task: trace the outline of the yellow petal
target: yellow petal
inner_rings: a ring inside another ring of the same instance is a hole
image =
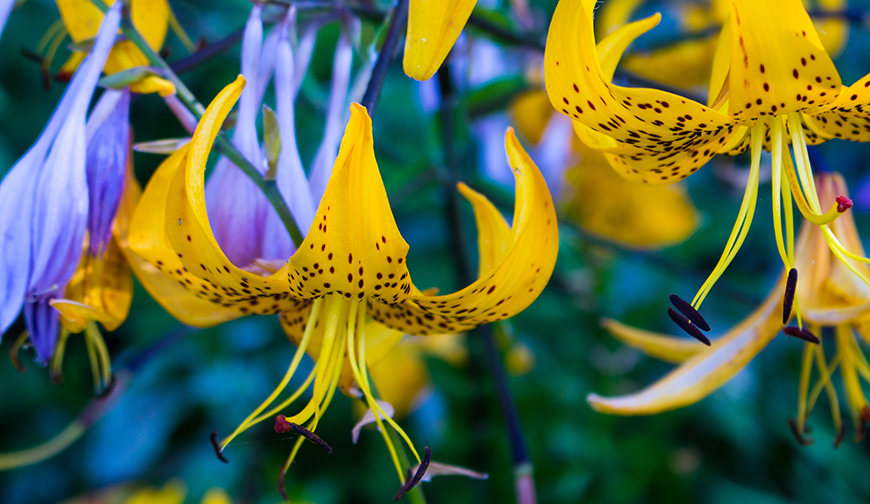
[[[655,358],[672,363],[679,364],[693,357],[707,349],[696,340],[676,337],[635,328],[611,319],[606,318],[601,320],[601,324],[612,336],[626,344],[638,349]],[[715,341],[713,345],[719,345]]]
[[[111,330],[118,327],[123,322],[116,319],[104,311],[86,304],[66,299],[57,299],[50,302],[51,306],[58,310],[63,327],[72,333],[79,333],[85,330],[89,322],[94,321],[98,322],[105,326]]]
[[[479,264],[478,278],[482,276],[499,263],[510,245],[511,238],[511,231],[510,226],[499,211],[486,197],[472,189],[463,183],[458,183],[458,190],[473,205],[478,234]]]
[[[131,84],[129,89],[133,92],[143,94],[157,93],[159,96],[164,97],[172,95],[176,93],[175,86],[169,81],[163,78],[155,76],[149,76]]]
[[[235,82],[228,85],[216,96],[203,115],[192,138],[184,165],[174,162],[175,173],[171,174],[165,208],[165,227],[169,242],[182,266],[181,273],[174,272],[180,281],[192,280],[191,288],[199,295],[218,306],[227,307],[234,306],[243,314],[264,314],[299,311],[308,305],[308,301],[296,298],[289,293],[287,280],[289,271],[287,266],[267,277],[246,271],[233,264],[221,250],[211,228],[206,207],[204,188],[204,175],[211,147],[221,125],[239,96],[245,84],[244,78],[240,75]]]
[[[731,20],[727,19],[724,23],[717,39],[717,44],[713,57],[709,83],[708,88],[708,101],[707,105],[718,109],[718,101],[724,98],[724,96],[728,91],[728,87],[730,83],[731,47]]]
[[[390,305],[368,302],[369,313],[380,322],[411,334],[422,335],[463,332],[482,324],[511,317],[524,309],[535,300],[547,283],[553,270],[558,250],[558,227],[551,196],[542,175],[519,143],[512,129],[508,129],[506,136],[506,148],[510,165],[516,179],[516,199],[510,243],[500,262],[469,286],[455,293],[441,296],[426,296],[416,290],[402,304]]]
[[[156,52],[162,47],[168,27],[169,11],[167,0],[133,0],[130,5],[132,21],[143,37]],[[95,38],[104,14],[88,0],[56,0],[57,5],[71,38],[76,42]],[[148,65],[149,61],[135,46],[131,41],[122,41],[115,45],[105,65],[105,72],[109,74],[129,68]],[[71,75],[84,56],[77,53],[72,55],[61,70],[61,75]],[[153,83],[135,92],[166,92],[166,86],[155,88]],[[112,5],[115,0],[108,0],[107,4]]]
[[[642,0],[609,0],[603,4],[598,13],[597,21],[598,19],[596,34],[599,36],[606,36],[613,32],[623,25],[629,22],[632,15],[639,6],[643,3]]]
[[[202,283],[199,279],[189,274],[173,249],[167,235],[165,211],[171,181],[185,162],[188,149],[185,145],[166,159],[154,173],[144,193],[138,201],[135,193],[127,193],[132,185],[129,178],[116,222],[116,230],[122,229],[116,237],[139,281],[152,297],[175,318],[188,326],[207,327],[237,318],[242,315],[236,307],[224,307],[213,303],[199,294],[198,289]]]
[[[410,291],[410,279],[405,261],[409,249],[396,225],[374,155],[371,120],[363,106],[353,103],[350,117],[331,176],[310,229],[298,250],[289,260],[290,289],[298,297],[309,299],[328,293],[335,293],[354,300],[369,297],[389,303],[402,302]]]
[[[603,67],[592,33],[592,12],[595,2],[578,2],[571,0],[560,0],[551,22],[545,58],[545,80],[548,96],[556,109],[600,134],[612,137],[619,145],[632,148],[630,154],[611,153],[608,158],[620,174],[627,178],[653,184],[668,184],[686,177],[715,155],[715,146],[724,144],[730,136],[734,125],[730,118],[700,104],[673,94],[653,89],[625,88],[609,83],[607,72],[611,64]],[[659,16],[634,23],[622,33],[621,46],[656,22]]]
[[[782,311],[781,288],[774,290],[761,307],[748,318],[711,347],[707,347],[673,371],[652,385],[636,393],[615,397],[603,397],[593,393],[586,397],[595,411],[623,415],[643,415],[659,413],[692,404],[704,398],[730,380],[758,354],[782,328],[781,315]]]
[[[99,292],[101,299],[101,308],[112,320],[108,322],[100,321],[108,331],[113,331],[125,321],[129,312],[133,296],[133,287],[132,272],[115,237],[111,240],[103,258],[102,274]]]
[[[832,100],[841,85],[840,77],[818,36],[814,26],[800,0],[786,0],[775,2],[748,0],[732,0],[731,21],[731,59],[729,101],[729,113],[739,119],[752,119],[771,114],[778,115],[805,109],[814,109]]]
[[[570,189],[565,200],[566,214],[577,222],[586,231],[632,248],[643,249],[656,249],[679,243],[691,236],[700,221],[697,211],[684,188],[680,186],[652,187],[627,181],[610,168],[602,155],[588,148],[582,151],[582,162],[567,172],[566,177]]]
[[[437,71],[455,43],[471,14],[477,0],[411,0],[409,7],[407,35],[405,44],[403,65],[405,73],[416,80],[428,80]]]

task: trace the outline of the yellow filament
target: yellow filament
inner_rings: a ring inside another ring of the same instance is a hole
[[[693,300],[692,305],[695,309],[699,308],[706,296],[731,262],[742,245],[748,232],[754,214],[757,198],[761,152],[762,148],[764,121],[760,121],[751,129],[751,153],[752,161],[749,178],[739,214],[724,251],[713,271],[701,287]]]
[[[783,147],[782,121],[778,117],[771,120],[770,128],[771,140],[772,166],[771,177],[773,208],[773,216],[776,244],[782,260],[786,268],[790,270],[793,266],[787,253],[782,231],[782,204],[781,200],[782,194],[782,169]]]
[[[795,259],[794,250],[794,216],[792,204],[792,194],[788,187],[782,186],[782,192],[783,208],[785,216],[786,242],[789,264],[793,267]]]
[[[856,359],[855,363],[857,372],[867,381],[870,382],[870,365],[859,346],[857,339],[853,337],[848,339],[851,345],[853,354]]]
[[[820,378],[824,384],[824,388],[828,396],[830,404],[832,419],[836,432],[840,432],[842,427],[842,423],[839,402],[836,391],[831,381],[833,370],[829,370],[825,361],[824,354],[823,343],[820,342],[816,351],[817,363],[820,374]],[[841,350],[838,344],[837,359],[842,358]]]
[[[836,334],[838,349],[842,354],[842,359],[841,372],[850,410],[856,422],[856,429],[858,426],[859,418],[867,404],[856,370],[856,365],[853,352],[853,348],[850,344],[849,339],[854,337],[852,333],[851,328],[847,325],[839,325],[836,329]]]
[[[65,352],[65,348],[70,334],[65,328],[61,328],[60,333],[56,347],[50,363],[50,373],[52,380],[56,382],[62,375],[62,365]]]
[[[283,474],[287,472],[292,464],[301,446],[305,439],[304,437],[300,436],[296,440],[289,456],[287,460],[281,469],[281,473]]]
[[[16,369],[23,370],[23,368],[18,357],[18,353],[23,345],[29,337],[29,332],[25,329],[17,339],[13,343],[10,347],[9,352],[9,357]],[[52,359],[52,365],[55,361]],[[58,345],[59,348],[59,342]]]
[[[284,377],[277,387],[263,403],[259,406],[237,427],[233,433],[222,441],[221,446],[221,450],[225,449],[228,444],[239,434],[248,428],[249,424],[265,409],[274,402],[289,382],[296,370],[306,350],[317,321],[322,304],[322,298],[318,298],[313,303],[310,316],[301,341],[299,346],[296,351],[289,367]]]
[[[250,427],[274,416],[298,399],[310,385],[316,375],[317,370],[317,366],[315,365],[303,384],[302,383],[292,395],[277,406],[262,414],[250,422],[247,426]]]
[[[57,52],[61,44],[64,40],[67,34],[68,33],[64,25],[61,30],[58,32],[46,51],[46,54],[42,62],[41,66],[45,69],[49,69],[52,65],[53,59]]]
[[[814,408],[817,401],[822,391],[828,384],[831,378],[838,368],[841,360],[841,354],[838,352],[827,366],[828,373],[825,380],[820,378],[813,386],[812,390],[809,394],[807,410],[809,415]]]
[[[797,423],[799,432],[804,433],[807,416],[807,398],[812,369],[814,348],[815,344],[805,343],[804,346],[798,396],[798,404]]]
[[[368,387],[367,380],[364,380],[362,375],[366,373],[364,357],[364,333],[360,338],[360,365],[358,365],[355,355],[354,346],[354,338],[352,334],[347,341],[347,352],[351,370],[358,385],[363,393],[365,400],[372,412],[379,430],[386,444],[400,481],[404,482],[405,478],[396,450],[383,424],[378,406]],[[350,310],[349,319],[353,319],[362,328],[365,321],[359,322],[359,312],[365,313],[365,310],[358,310],[358,304],[352,301]],[[349,332],[353,331],[354,327],[349,325]]]
[[[870,259],[864,258],[848,251],[839,241],[827,225],[821,228],[824,237],[831,251],[849,270],[863,281],[866,285],[870,286],[870,280],[851,263],[847,259],[847,257],[860,262],[866,263],[870,263]]]
[[[58,19],[50,26],[39,41],[36,47],[36,52],[41,54],[51,40],[53,40],[59,30],[63,30],[64,36],[66,32],[64,23],[62,19]]]
[[[789,114],[789,121],[793,132],[793,138],[797,138],[797,143],[793,143],[796,163],[799,166],[801,178],[807,189],[808,199],[815,213],[821,213],[821,208],[808,154],[806,139],[799,113],[794,112]]]
[[[95,347],[95,343],[88,333],[87,331],[84,337],[88,354],[94,387],[94,391],[99,391],[101,387],[100,386],[101,381],[100,364],[97,355],[97,351]]]
[[[196,46],[192,41],[179,22],[173,10],[170,7],[169,12],[169,17],[168,22],[170,27],[185,48],[190,53],[196,52]]]
[[[403,439],[412,452],[418,463],[420,463],[421,459],[409,437],[393,419],[386,414],[379,404],[375,402],[376,409],[385,417],[385,419]],[[366,341],[364,333],[364,311],[360,316],[360,335],[359,339],[360,351],[360,360],[361,364],[365,364],[365,355]],[[366,367],[361,367],[360,370],[368,393],[373,396]]]
[[[85,333],[85,338],[91,340],[97,353],[98,363],[98,370],[101,377],[101,388],[106,386],[111,380],[111,362],[109,354],[103,338],[96,323],[92,321],[86,326]]]
[[[326,301],[327,305],[324,309],[326,313],[326,326],[324,332],[323,342],[317,364],[318,372],[315,378],[314,391],[311,398],[302,411],[288,418],[287,421],[292,423],[301,424],[306,421],[318,412],[322,401],[327,392],[327,388],[330,384],[327,380],[334,372],[332,353],[334,348],[335,337],[341,323],[345,322],[343,309],[345,301],[336,295],[328,295]]]

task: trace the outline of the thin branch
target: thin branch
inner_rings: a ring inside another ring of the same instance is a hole
[[[385,81],[387,73],[396,54],[401,36],[406,25],[408,12],[409,0],[398,0],[392,11],[387,33],[376,63],[371,75],[368,86],[361,102],[371,116],[373,115]]]
[[[439,85],[442,97],[441,120],[445,159],[450,174],[444,188],[447,192],[448,204],[447,208],[451,234],[453,253],[463,286],[469,285],[474,281],[475,277],[467,252],[467,243],[459,198],[454,184],[460,179],[460,168],[459,157],[456,151],[454,126],[456,119],[457,99],[454,95],[449,68],[446,61],[438,73]],[[517,409],[509,390],[505,368],[490,326],[484,325],[475,330],[481,339],[485,348],[486,358],[496,390],[496,394],[506,424],[512,454],[517,502],[521,504],[532,504],[536,503],[532,466],[518,414]]]

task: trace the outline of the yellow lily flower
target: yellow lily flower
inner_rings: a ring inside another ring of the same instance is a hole
[[[730,8],[729,0],[712,0],[703,2],[683,4],[677,7],[680,11],[678,21],[687,38],[666,46],[650,50],[635,51],[625,56],[620,63],[629,72],[666,85],[681,89],[705,86],[709,80],[718,40],[718,33],[709,33],[714,29],[720,28],[728,19]],[[604,3],[599,12],[597,26],[599,35],[606,35],[628,22],[634,12],[643,2],[636,0],[612,0]],[[822,44],[833,58],[843,50],[848,37],[849,23],[841,17],[830,16],[814,20]],[[822,13],[834,13],[843,11],[847,4],[846,0],[822,0],[811,3]],[[810,7],[811,1],[804,0],[804,5]]]
[[[696,310],[737,253],[744,240],[755,211],[762,148],[772,151],[772,186],[774,225],[777,245],[785,266],[795,268],[792,223],[792,196],[805,219],[818,226],[837,258],[869,262],[843,246],[834,235],[829,225],[852,205],[843,198],[826,211],[820,205],[806,146],[836,137],[857,141],[870,140],[870,121],[864,109],[870,104],[870,75],[845,88],[801,1],[776,2],[731,0],[730,19],[721,34],[711,77],[709,106],[661,90],[623,87],[610,83],[616,64],[630,42],[659,23],[659,14],[627,25],[610,34],[596,46],[592,22],[593,0],[560,0],[551,23],[545,57],[545,83],[552,106],[574,120],[576,133],[586,144],[604,153],[609,163],[626,179],[652,185],[663,185],[687,178],[717,154],[734,154],[750,149],[752,162],[749,179],[737,221],[717,266],[692,300],[691,307]],[[794,146],[794,163],[788,145]],[[870,285],[865,275],[858,275]]]
[[[375,415],[402,482],[405,477],[383,422],[397,430],[421,461],[406,435],[377,403],[367,370],[405,334],[426,335],[463,332],[488,322],[509,318],[524,309],[540,294],[552,273],[558,249],[558,229],[552,201],[542,176],[509,129],[506,137],[507,149],[517,181],[517,201],[512,229],[489,201],[461,183],[459,189],[473,205],[480,232],[481,279],[456,293],[440,296],[422,292],[412,284],[405,260],[409,248],[396,227],[374,156],[370,119],[364,107],[354,104],[333,172],[305,240],[283,266],[268,277],[240,268],[227,259],[216,242],[208,218],[204,196],[204,173],[209,152],[220,127],[245,85],[242,76],[222,90],[208,107],[190,143],[169,157],[157,170],[136,209],[129,238],[133,251],[209,306],[202,312],[187,313],[184,322],[201,326],[215,323],[215,318],[230,318],[251,314],[280,313],[287,336],[299,346],[284,379],[274,392],[220,445],[222,450],[237,434],[285,409],[314,381],[314,394],[298,414],[276,418],[276,430],[314,431],[337,387],[348,393],[358,389]],[[315,360],[316,365],[303,386],[287,400],[263,413],[278,399],[307,351]],[[281,473],[287,470],[304,438],[300,437]]]
[[[167,0],[131,0],[130,5],[132,22],[155,52],[159,51],[165,40],[171,14]],[[75,43],[80,43],[94,38],[104,16],[100,10],[88,0],[56,0],[63,22],[70,36]],[[111,74],[131,68],[149,65],[149,61],[131,41],[125,40],[115,45],[104,68],[105,74]],[[139,93],[158,93],[161,97],[175,94],[175,87],[167,80],[156,76],[148,76],[130,85],[130,90]],[[74,52],[64,64],[56,76],[62,79],[69,78],[85,57],[85,52]],[[114,4],[114,0],[106,0],[108,5]]]
[[[410,0],[406,41],[404,51],[403,67],[406,74],[414,79],[424,81],[429,79],[436,73],[454,45],[473,11],[477,0],[447,0],[443,1],[421,0]]]
[[[865,422],[870,421],[870,409],[859,379],[870,381],[870,368],[856,336],[866,343],[870,343],[868,324],[870,320],[870,289],[851,272],[853,267],[866,276],[870,271],[867,265],[850,261],[844,265],[827,246],[821,229],[806,222],[801,231],[795,252],[795,261],[806,279],[795,290],[794,303],[801,305],[803,318],[808,322],[811,334],[822,336],[823,327],[833,328],[836,350],[830,360],[825,356],[824,346],[830,343],[805,343],[799,388],[797,419],[790,423],[799,442],[810,443],[805,439],[807,419],[821,393],[825,392],[830,402],[833,422],[838,434],[835,444],[839,444],[845,433],[841,422],[839,401],[831,378],[839,368],[849,413],[855,425],[857,440],[863,435]],[[692,341],[637,329],[606,319],[601,324],[613,335],[622,341],[664,361],[680,364],[678,368],[652,385],[638,392],[618,397],[604,397],[591,393],[587,398],[593,408],[600,412],[623,415],[653,414],[693,404],[725,384],[747,365],[782,329],[784,306],[780,293],[788,275],[784,273],[777,282],[778,286],[752,314],[709,347],[702,347]],[[848,214],[831,224],[832,234],[860,253],[864,252],[852,216]],[[816,183],[821,201],[828,203],[848,191],[840,174],[817,175]],[[810,389],[813,365],[819,370],[816,381]],[[812,340],[792,327],[787,333]]]

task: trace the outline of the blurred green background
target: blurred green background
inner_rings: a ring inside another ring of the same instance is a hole
[[[527,311],[496,328],[505,349],[521,341],[535,357],[531,371],[509,378],[533,461],[540,503],[679,503],[867,502],[870,496],[868,440],[854,444],[850,434],[837,451],[831,447],[834,434],[824,399],[811,419],[816,444],[800,448],[785,423],[795,413],[801,344],[780,336],[737,378],[695,406],[653,417],[621,418],[594,413],[584,400],[587,393],[617,394],[649,384],[671,368],[613,341],[597,324],[603,315],[646,328],[678,334],[665,313],[668,293],[692,294],[716,263],[739,206],[742,190],[731,182],[747,160],[721,158],[688,180],[687,187],[703,219],[698,231],[685,243],[662,251],[646,253],[627,250],[589,236],[568,219],[562,223],[560,256],[550,286]],[[0,503],[51,503],[128,481],[159,486],[176,476],[186,482],[193,503],[211,486],[223,487],[237,503],[277,503],[276,475],[293,442],[264,423],[243,435],[226,450],[230,465],[217,461],[207,438],[212,430],[227,434],[274,388],[294,353],[275,317],[251,317],[206,330],[185,331],[138,286],[127,323],[106,338],[117,367],[151,344],[170,337],[135,373],[129,389],[109,413],[66,452],[34,466],[0,473]],[[411,246],[408,263],[418,287],[438,287],[445,293],[461,287],[451,249],[447,193],[434,174],[446,165],[440,117],[422,107],[417,84],[404,76],[398,59],[391,70],[375,119],[375,148],[399,228]],[[431,446],[436,460],[490,473],[487,482],[444,476],[422,486],[429,503],[513,502],[513,479],[507,435],[479,341],[471,334],[467,365],[457,368],[433,357],[428,360],[434,389],[429,399],[403,423],[418,447]],[[336,450],[331,456],[306,444],[286,480],[292,501],[320,503],[387,502],[397,490],[396,478],[380,436],[365,432],[357,446],[349,441],[354,418],[349,398],[337,397],[317,431]],[[73,419],[94,393],[83,339],[71,337],[65,360],[63,386],[52,385],[46,371],[21,352],[28,371],[20,375],[10,364],[0,363],[0,451],[20,450],[51,438]],[[13,12],[0,43],[0,174],[34,142],[58,100],[64,85],[55,81],[50,92],[43,90],[38,65],[22,56],[21,48],[32,49],[58,15],[53,1],[29,0]],[[720,333],[748,314],[773,284],[781,268],[772,236],[769,185],[762,185],[757,218],[739,255],[705,304],[705,316]],[[320,139],[338,22],[323,28],[297,107],[297,132],[304,162],[308,166]],[[195,40],[216,41],[242,27],[251,4],[241,0],[171,1],[182,25]],[[484,180],[471,118],[483,115],[479,102],[461,101],[455,145],[463,178],[489,189],[511,213],[512,190]],[[131,114],[137,142],[184,136],[182,129],[157,96],[137,98]],[[204,104],[238,74],[238,46],[181,76]],[[854,196],[866,181],[869,146],[833,141],[818,148],[831,167],[845,174]],[[837,64],[846,84],[870,71],[870,35],[857,23]],[[514,93],[524,87],[522,67],[503,75],[502,87],[467,84],[467,72],[455,71],[458,93],[503,109],[500,92]],[[546,0],[532,4],[535,33],[544,33],[556,1]],[[136,153],[137,178],[144,184],[162,156]],[[869,198],[856,198],[855,216],[860,230],[870,237]],[[496,22],[509,21],[509,1],[480,5]],[[170,62],[186,54],[176,38],[169,35]],[[675,23],[667,18],[653,34],[666,41]],[[24,327],[19,320],[3,339],[5,349]],[[465,205],[469,244],[476,240],[469,206]],[[367,45],[376,26],[364,20],[361,38]],[[509,62],[529,51],[505,45]],[[849,8],[866,13],[870,4],[854,1]],[[469,28],[466,43],[486,35]],[[664,9],[680,9],[683,3],[665,2]]]

